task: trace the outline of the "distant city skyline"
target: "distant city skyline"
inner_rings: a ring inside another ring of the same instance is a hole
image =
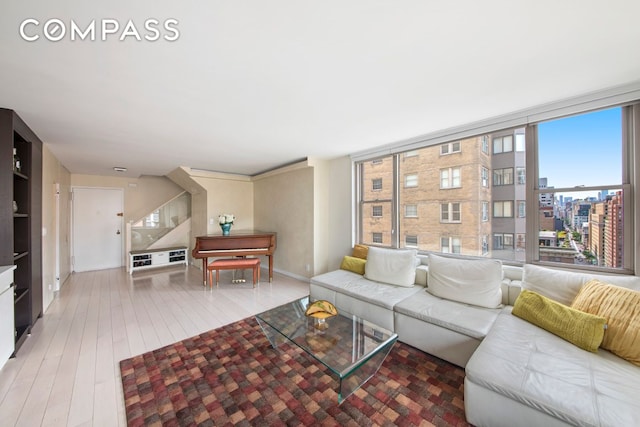
[[[538,124],[539,163],[539,177],[547,178],[548,186],[558,188],[581,186],[620,185],[622,181],[622,109],[619,107],[545,122]],[[562,192],[565,197],[581,198],[588,197],[597,197],[597,192],[577,192]],[[610,191],[616,190],[613,186]]]

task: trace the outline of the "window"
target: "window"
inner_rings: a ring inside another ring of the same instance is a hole
[[[539,235],[537,240],[544,243],[538,254],[540,260],[619,269],[625,268],[624,262],[626,251],[632,251],[630,242],[626,242],[626,236],[631,236],[632,225],[623,218],[632,210],[628,196],[630,177],[623,172],[625,142],[623,134],[624,124],[630,115],[625,115],[622,108],[612,108],[540,123],[537,125],[538,167],[539,185],[535,192],[539,205],[538,225]],[[556,215],[571,231],[571,244],[563,244],[553,232],[556,228]],[[575,244],[581,251],[571,250]]]
[[[509,217],[513,217],[513,201],[495,201],[493,204],[493,218]]]
[[[513,168],[506,168],[502,169],[495,169],[493,172],[493,186],[512,185],[513,183]]]
[[[408,247],[417,247],[418,245],[418,236],[414,235],[409,235],[405,236],[405,246]]]
[[[494,241],[494,249],[496,250],[513,249],[513,234],[503,233],[494,233],[493,237]]]
[[[441,237],[441,245],[440,252],[444,253],[448,253],[461,254],[461,246],[460,239],[455,237]]]
[[[453,142],[451,143],[446,143],[441,145],[440,152],[441,155],[445,155],[453,153],[456,153],[461,151],[461,147],[460,142]]]
[[[524,152],[525,150],[525,137],[524,133],[517,132],[515,135],[515,150],[518,152]]]
[[[511,135],[506,135],[508,136],[497,137],[493,139],[493,154],[497,154],[501,153],[512,152],[513,150],[513,139]]]
[[[640,172],[633,168],[640,163],[640,150],[634,150],[640,143],[640,101],[623,106],[533,123],[524,124],[462,139],[458,136],[445,143],[425,140],[422,147],[413,146],[411,152],[397,152],[378,159],[383,163],[373,165],[370,158],[356,158],[357,229],[358,243],[374,243],[398,248],[413,244],[413,236],[419,237],[418,250],[428,252],[443,252],[499,259],[513,263],[542,262],[582,269],[596,268],[600,271],[635,273],[634,266],[640,264],[640,254],[634,221],[638,214],[632,201],[639,197],[634,190],[640,187]],[[382,217],[372,217],[373,206],[382,206]],[[548,117],[554,110],[525,117]],[[413,160],[403,162],[407,154]]]
[[[440,188],[444,189],[451,188],[456,188],[460,187],[460,168],[447,168],[449,169],[444,169],[440,171]]]
[[[405,208],[405,217],[413,218],[417,218],[418,216],[417,205],[413,204],[411,205],[406,205]]]
[[[410,187],[417,187],[418,185],[418,175],[416,174],[405,175],[405,187],[409,188]]]
[[[461,221],[460,208],[460,203],[442,203],[441,206],[441,222],[453,222],[458,223]]]
[[[370,162],[363,163],[361,177],[363,185],[360,186],[360,203],[357,221],[360,231],[360,243],[367,244],[381,244],[384,235],[387,243],[391,243],[391,231],[394,221],[392,201],[394,196],[393,179],[394,162],[393,155],[377,159],[380,163],[374,165]],[[374,236],[378,240],[374,242]],[[377,216],[378,212],[382,215]],[[363,183],[372,183],[366,185]]]
[[[489,170],[485,167],[481,167],[481,179],[482,187],[488,188],[489,186]]]
[[[372,189],[375,190],[382,190],[382,178],[377,178],[372,180]]]
[[[489,154],[489,137],[485,135],[481,137],[481,149],[483,153],[488,154]]]

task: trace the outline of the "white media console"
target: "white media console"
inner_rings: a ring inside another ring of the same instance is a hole
[[[146,250],[131,251],[129,254],[130,256],[130,266],[129,273],[131,274],[135,271],[159,267],[163,266],[184,264],[186,266],[188,262],[187,251],[187,247],[173,247],[169,248]]]

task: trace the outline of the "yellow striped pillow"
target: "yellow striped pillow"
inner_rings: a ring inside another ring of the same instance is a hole
[[[594,279],[584,284],[574,300],[571,307],[588,313],[607,318],[607,326],[601,346],[602,347],[640,367],[640,292],[602,282]]]

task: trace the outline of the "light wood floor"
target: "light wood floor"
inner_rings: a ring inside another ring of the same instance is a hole
[[[131,277],[122,269],[75,273],[69,278],[42,318],[37,321],[30,336],[12,359],[0,370],[0,426],[123,426],[126,422],[118,361],[247,317],[309,294],[309,284],[276,273],[273,282],[269,284],[267,270],[262,270],[262,282],[253,290],[250,271],[246,271],[247,283],[232,285],[230,271],[222,272],[220,288],[209,290],[203,287],[201,270],[191,267],[137,272]]]

